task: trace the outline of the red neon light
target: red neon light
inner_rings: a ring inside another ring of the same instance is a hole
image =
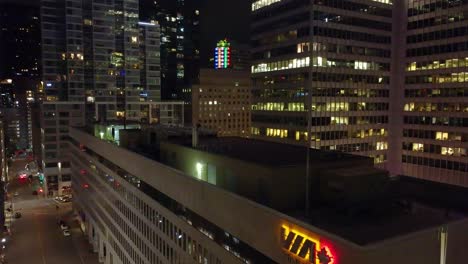
[[[283,247],[287,252],[296,258],[300,258],[301,262],[307,261],[309,264],[309,254],[313,254],[313,264],[338,264],[337,256],[336,252],[332,246],[327,241],[320,238],[315,234],[308,234],[289,227],[289,226],[283,224],[281,230]],[[293,252],[292,250],[294,243],[301,243],[300,248],[295,248]],[[300,255],[299,256],[299,252],[303,252],[303,254],[305,249],[307,255]],[[314,244],[314,248],[301,248],[310,246]],[[297,239],[301,239],[297,241]]]
[[[317,252],[317,258],[320,264],[334,264],[335,262],[335,258],[333,254],[331,252],[329,248],[325,246],[324,248],[323,246],[319,252]]]
[[[330,258],[330,260],[328,264],[336,264],[338,263],[338,259],[337,257],[338,255],[334,249],[329,243],[322,240],[321,242],[321,246],[325,253],[327,253],[323,256],[326,256]]]

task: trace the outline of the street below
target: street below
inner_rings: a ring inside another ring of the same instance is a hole
[[[46,198],[41,194],[37,195],[33,195],[33,191],[38,187],[37,178],[30,182],[21,182],[17,179],[12,179],[16,175],[14,171],[10,171],[10,182],[8,189],[10,200],[6,201],[5,207],[8,208],[12,203],[13,213],[20,212],[22,217],[11,220],[11,236],[7,237],[5,255],[6,263],[17,264],[28,264],[32,263],[49,264],[91,264],[98,263],[98,259],[97,254],[91,252],[91,247],[82,232],[77,221],[72,212],[72,207],[71,202],[65,203],[60,203],[51,198]],[[59,220],[64,220],[70,227],[71,236],[65,236],[59,226]],[[21,165],[18,165],[19,161],[15,161],[10,168],[16,170],[21,169]],[[17,196],[12,195],[17,191]]]

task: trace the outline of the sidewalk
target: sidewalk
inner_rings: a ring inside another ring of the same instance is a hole
[[[5,225],[7,229],[9,234],[11,235],[11,228],[12,224],[14,221],[15,220],[13,216],[13,212],[10,212],[5,209]]]
[[[61,214],[61,218],[65,220],[69,225],[72,233],[73,239],[75,239],[74,244],[76,248],[79,253],[82,263],[99,263],[98,253],[94,253],[92,246],[89,241],[87,235],[81,228],[80,221],[78,217],[73,210],[69,210]]]
[[[5,223],[5,227],[7,228],[9,236],[10,234],[11,236],[11,227],[14,221],[15,221],[14,214],[15,212],[14,208],[14,203],[12,203],[12,199],[10,196],[10,199],[6,201],[4,201],[4,209]],[[10,208],[11,206],[11,210],[9,210]]]

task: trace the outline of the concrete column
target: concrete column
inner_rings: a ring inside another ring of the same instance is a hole
[[[392,64],[390,84],[390,95],[389,99],[390,105],[388,139],[388,160],[386,166],[392,176],[398,175],[402,173],[402,144],[404,95],[405,81],[405,68],[406,46],[407,12],[408,0],[404,0],[402,1],[394,1],[393,8],[393,20],[392,45]]]
[[[97,237],[96,237],[98,245],[98,258],[101,263],[105,261],[104,250],[104,243],[103,239],[99,239],[102,237],[100,233],[96,232]]]

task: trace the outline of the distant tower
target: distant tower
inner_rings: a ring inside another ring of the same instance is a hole
[[[231,46],[230,42],[227,41],[227,39],[223,39],[225,40],[221,40],[218,42],[214,52],[215,52],[214,57],[214,65],[215,69],[221,69],[230,68],[232,67],[231,58]]]

